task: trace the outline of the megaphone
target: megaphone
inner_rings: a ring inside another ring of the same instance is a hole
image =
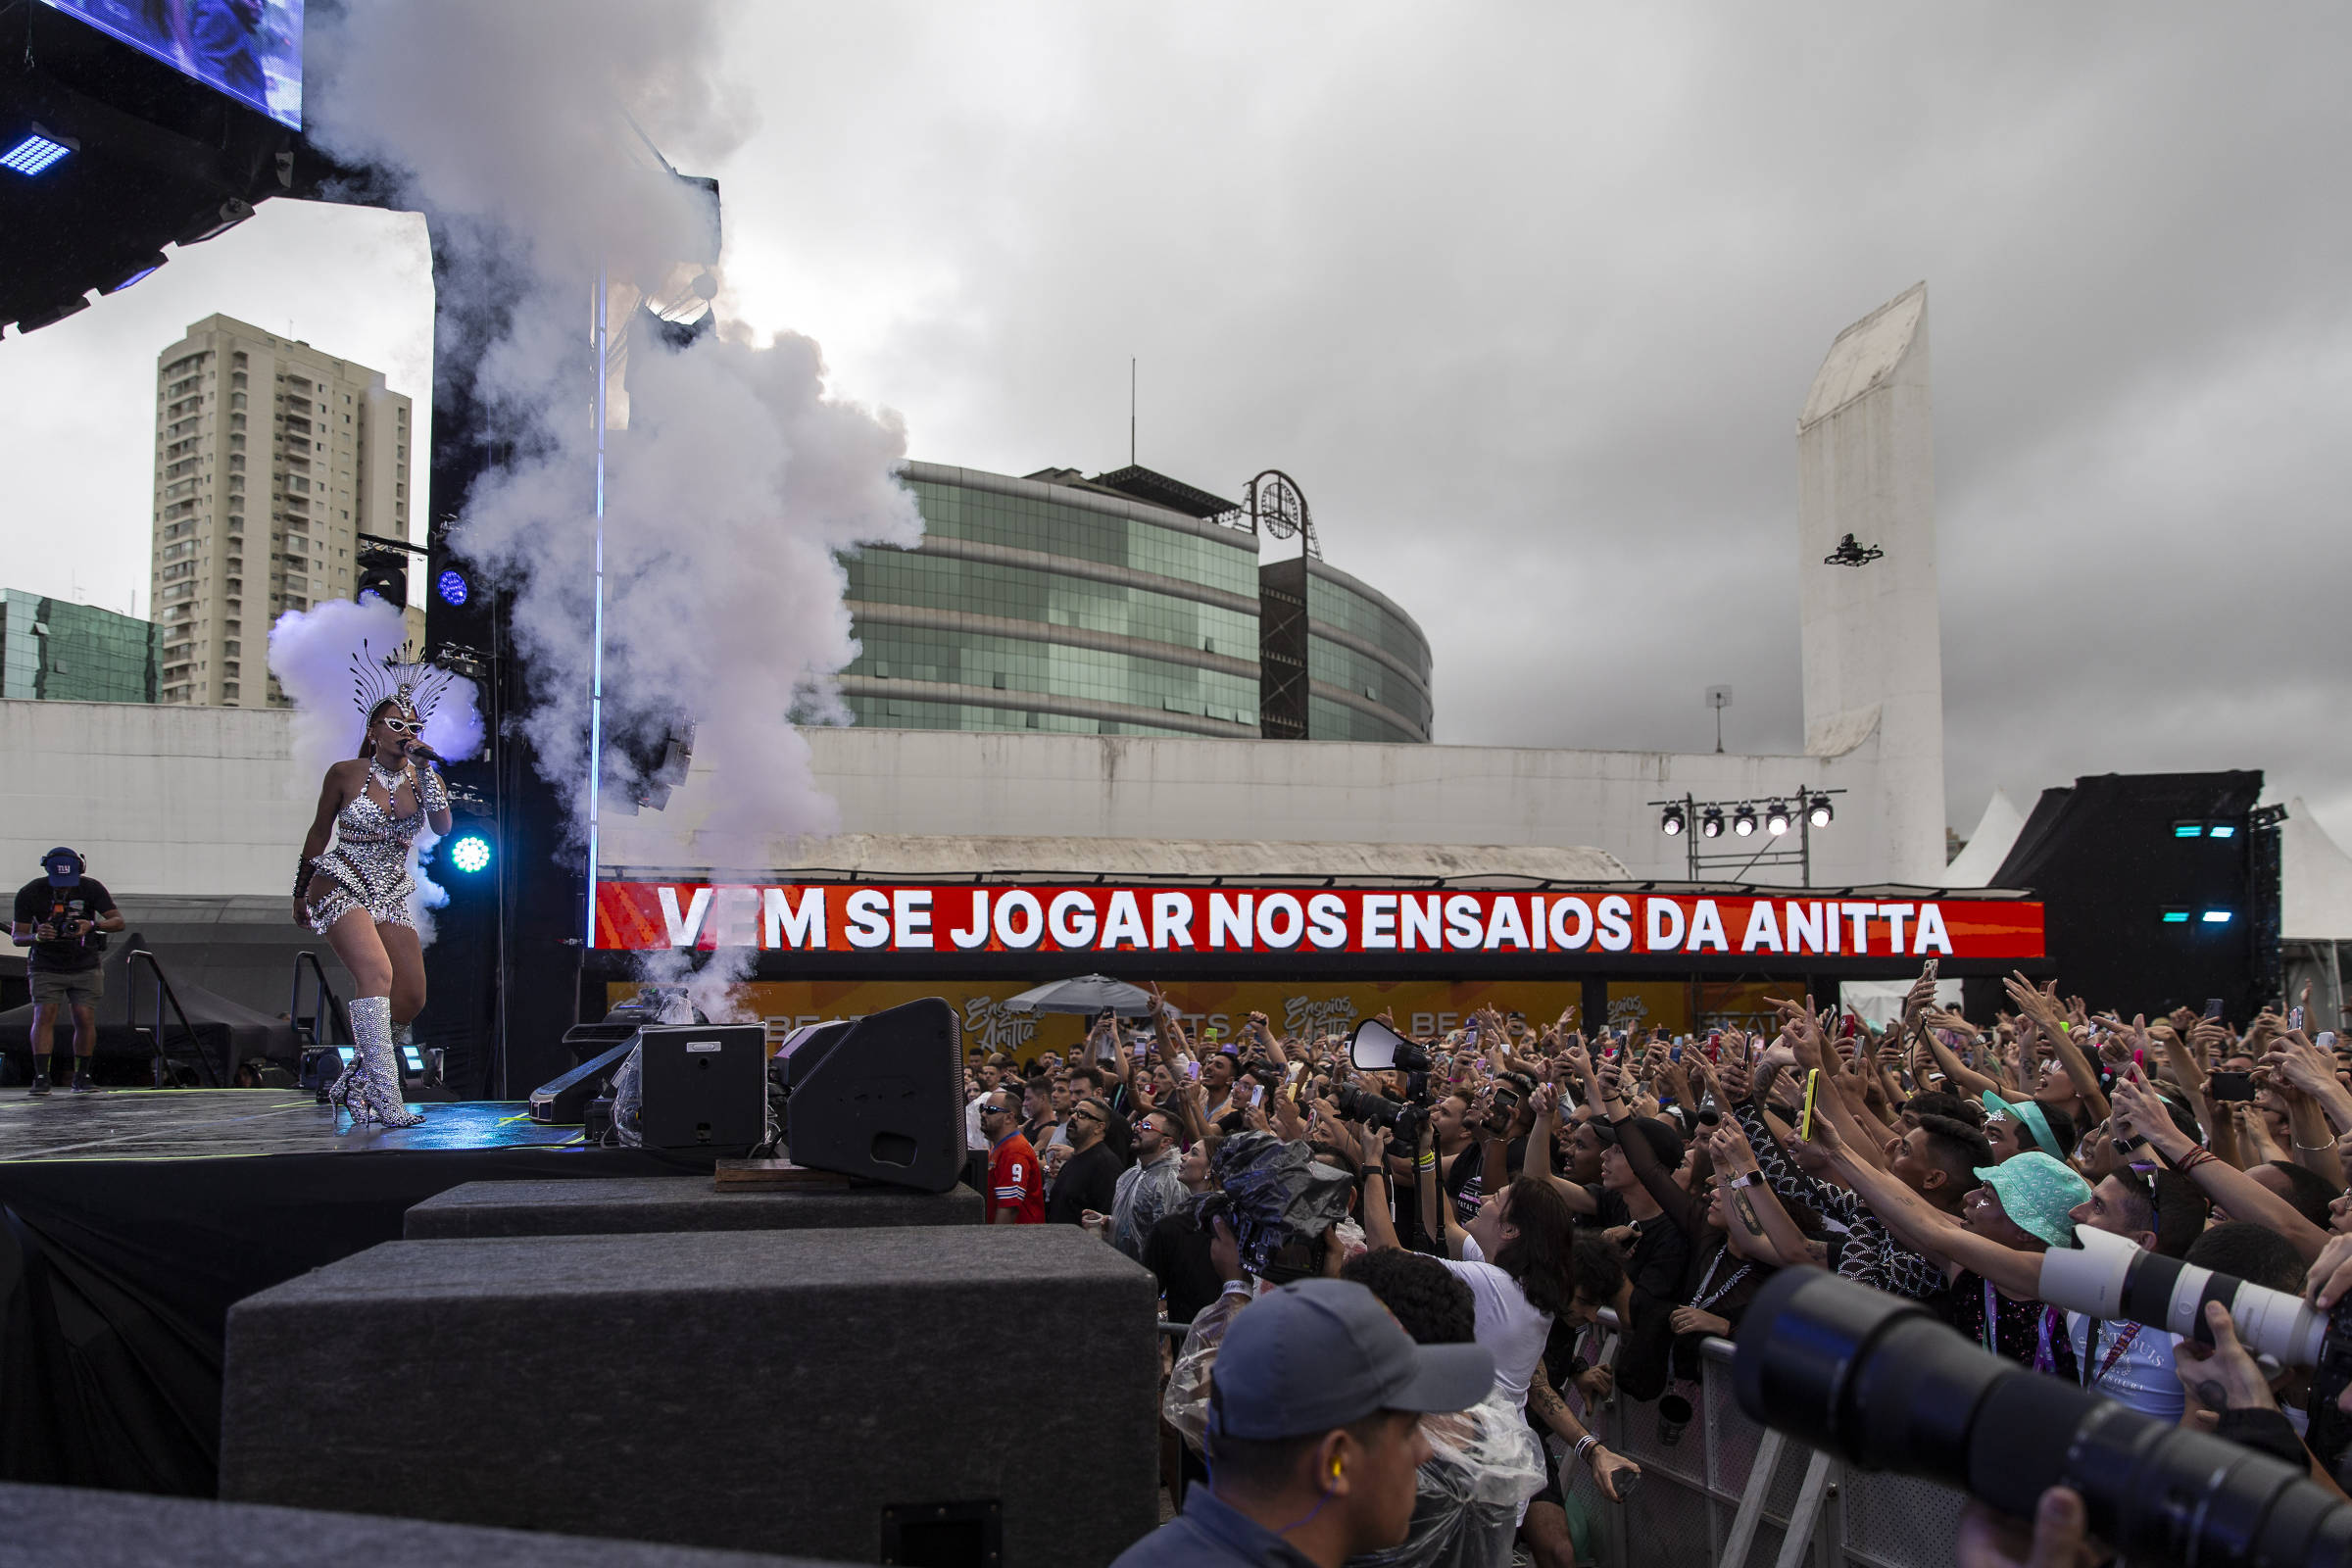
[[[1427,1052],[1376,1018],[1359,1021],[1349,1038],[1349,1059],[1358,1070],[1375,1071],[1398,1070],[1424,1072],[1430,1070],[1431,1062]]]

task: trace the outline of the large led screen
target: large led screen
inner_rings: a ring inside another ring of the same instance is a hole
[[[304,0],[44,0],[50,7],[76,17],[287,125],[301,128]]]

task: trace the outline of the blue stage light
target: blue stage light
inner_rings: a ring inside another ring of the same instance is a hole
[[[2185,909],[2169,909],[2162,912],[2162,923],[2171,924],[2188,923],[2189,915]]]
[[[2192,839],[2202,837],[2206,827],[2200,822],[2177,822],[2173,828],[2177,839]]]
[[[2225,909],[2206,909],[2201,916],[2204,923],[2215,924],[2225,924],[2230,922],[2232,917],[2231,911]]]
[[[450,861],[456,869],[466,874],[477,874],[488,866],[492,857],[491,846],[487,840],[477,835],[468,835],[455,841],[450,850]]]
[[[168,258],[159,252],[150,254],[130,267],[112,280],[100,284],[99,292],[104,295],[116,294],[135,284],[166,265]]]
[[[436,591],[445,603],[453,607],[463,607],[469,597],[469,586],[465,576],[458,570],[451,568],[442,570],[436,578]]]
[[[0,165],[27,177],[40,174],[68,156],[74,149],[69,143],[35,132],[24,136],[0,158]]]
[[[2235,824],[2224,823],[2215,823],[2208,830],[2209,837],[2216,839],[2230,839],[2234,837],[2236,830]]]

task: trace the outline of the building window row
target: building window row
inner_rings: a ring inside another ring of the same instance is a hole
[[[1023,732],[1181,737],[1195,735],[1195,731],[1138,722],[1125,722],[1044,712],[1029,709],[952,704],[913,699],[852,697],[844,699],[857,723],[881,727],[977,732]]]
[[[929,530],[950,536],[1122,565],[1249,596],[1255,595],[1257,567],[1254,540],[1238,537],[1234,543],[1156,525],[1115,514],[929,481],[909,482]]]
[[[1397,657],[1410,667],[1426,673],[1430,666],[1430,655],[1426,639],[1406,621],[1380,604],[1310,571],[1307,577],[1307,610],[1309,617],[1351,633]]]
[[[1252,660],[1257,658],[1258,630],[1255,616],[1192,600],[1036,569],[876,549],[846,562],[850,598],[859,602],[965,612],[1086,629]]]

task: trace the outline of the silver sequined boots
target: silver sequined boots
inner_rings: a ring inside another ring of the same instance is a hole
[[[350,1097],[362,1088],[361,1064],[363,1057],[355,1047],[349,1060],[344,1063],[342,1071],[325,1092],[325,1101],[338,1111],[351,1110]]]
[[[403,1081],[393,1046],[389,997],[365,997],[352,1000],[348,1008],[354,1039],[359,1074],[346,1102],[355,1125],[379,1124],[391,1129],[419,1125],[425,1117],[408,1111],[402,1093]]]

